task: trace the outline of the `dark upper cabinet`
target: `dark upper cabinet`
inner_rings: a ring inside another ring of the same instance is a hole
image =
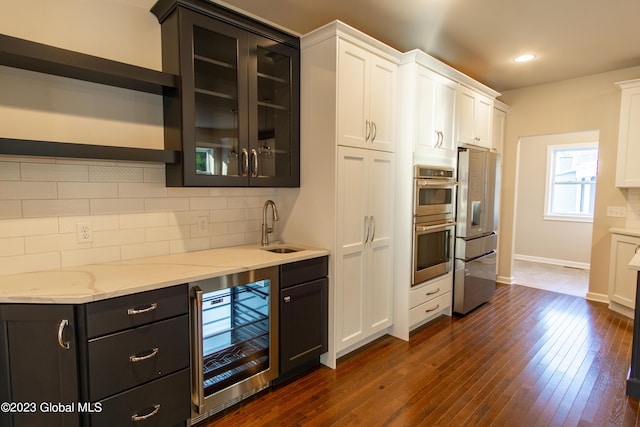
[[[165,122],[165,149],[182,150],[181,160],[175,164],[167,164],[167,186],[233,186],[292,187],[299,186],[299,96],[300,88],[299,39],[206,1],[161,1],[152,8],[162,25],[163,71],[178,74],[181,81],[177,90],[164,92]]]

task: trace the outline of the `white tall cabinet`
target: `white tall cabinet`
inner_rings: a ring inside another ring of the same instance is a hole
[[[621,100],[617,154],[616,179],[615,183],[617,187],[640,187],[640,169],[637,165],[637,160],[640,156],[640,120],[637,119],[640,117],[640,79],[616,83],[622,91]]]
[[[282,206],[281,235],[283,239],[330,249],[329,330],[329,350],[322,360],[328,366],[335,367],[337,358],[386,333],[393,321],[394,223],[397,70],[400,54],[395,50],[340,22],[335,21],[301,38],[301,189],[285,189],[279,197]]]
[[[458,142],[464,144],[477,145],[491,150],[493,107],[494,102],[493,99],[461,84],[458,91],[456,112],[457,111],[457,137]]]

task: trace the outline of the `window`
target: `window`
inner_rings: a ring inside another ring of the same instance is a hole
[[[553,219],[579,221],[592,221],[593,217],[595,197],[595,183],[597,172],[598,148],[597,142],[588,144],[554,145],[548,147],[548,161],[547,165],[548,179],[545,206],[545,219]]]

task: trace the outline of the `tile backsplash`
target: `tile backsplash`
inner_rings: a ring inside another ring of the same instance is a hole
[[[113,261],[260,242],[262,207],[266,200],[273,199],[277,204],[278,189],[230,188],[165,188],[164,164],[6,156],[0,156],[0,274],[9,274]],[[78,224],[90,224],[91,242],[78,242]]]

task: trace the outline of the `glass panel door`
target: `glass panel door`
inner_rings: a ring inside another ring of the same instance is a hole
[[[204,385],[205,395],[209,395],[226,388],[269,368],[269,320],[270,280],[261,280],[256,282],[225,289],[204,293],[202,299],[203,364],[204,370]]]
[[[202,27],[194,26],[193,43],[193,55],[195,106],[195,173],[202,175],[241,175],[239,137],[238,42],[236,38],[230,37]]]

